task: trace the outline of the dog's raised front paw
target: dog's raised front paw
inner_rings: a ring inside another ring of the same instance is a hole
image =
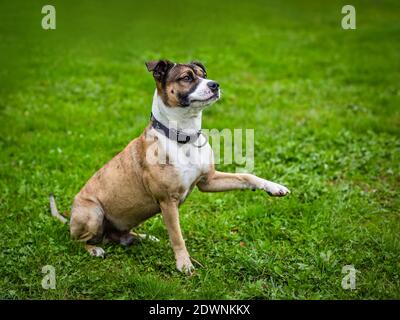
[[[178,258],[177,257],[176,264],[177,268],[179,271],[184,273],[189,276],[193,274],[195,268],[194,267],[188,255],[184,256],[182,256]]]
[[[266,191],[269,195],[274,196],[281,197],[286,195],[290,193],[290,190],[284,186],[273,182],[267,181],[266,181],[262,189]]]

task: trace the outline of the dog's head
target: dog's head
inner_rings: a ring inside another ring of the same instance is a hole
[[[220,95],[219,84],[212,80],[207,79],[207,75],[204,65],[199,62],[192,62],[188,64],[177,64],[167,60],[161,60],[157,61],[151,61],[146,63],[148,71],[153,72],[153,76],[156,82],[158,93],[167,107],[203,107],[212,103],[219,99]]]

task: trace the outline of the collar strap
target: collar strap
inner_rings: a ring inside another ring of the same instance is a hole
[[[193,142],[197,140],[201,133],[201,130],[196,132],[196,133],[190,135],[186,134],[179,130],[169,128],[156,119],[152,113],[151,114],[151,126],[155,129],[162,132],[165,136],[174,141],[177,141],[178,143],[185,144],[191,141]]]

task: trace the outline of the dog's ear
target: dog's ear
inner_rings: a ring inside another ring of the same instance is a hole
[[[150,61],[145,63],[147,68],[149,72],[153,72],[153,76],[156,80],[161,81],[165,76],[168,72],[170,68],[174,65],[171,61],[167,60],[159,60],[157,61]]]
[[[199,67],[203,70],[205,74],[207,73],[205,67],[201,62],[197,61],[193,61],[190,63]]]

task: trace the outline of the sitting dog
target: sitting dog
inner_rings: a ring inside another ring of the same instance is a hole
[[[290,192],[286,187],[246,173],[225,173],[214,170],[212,149],[207,140],[201,133],[202,109],[220,99],[219,83],[207,78],[205,67],[199,62],[184,64],[173,63],[167,60],[146,62],[147,70],[152,73],[156,84],[156,89],[153,99],[151,121],[140,136],[129,143],[126,148],[95,173],[76,196],[73,203],[70,220],[70,232],[72,237],[84,243],[87,250],[93,256],[104,257],[105,251],[97,245],[105,238],[127,245],[131,243],[138,237],[131,233],[131,229],[136,227],[147,219],[161,212],[176,259],[176,267],[180,271],[190,275],[194,269],[181,232],[178,208],[196,185],[202,192],[215,192],[242,189],[260,189],[273,196],[284,196]],[[50,195],[50,204],[52,215],[64,222],[68,221],[58,213],[54,198]]]

